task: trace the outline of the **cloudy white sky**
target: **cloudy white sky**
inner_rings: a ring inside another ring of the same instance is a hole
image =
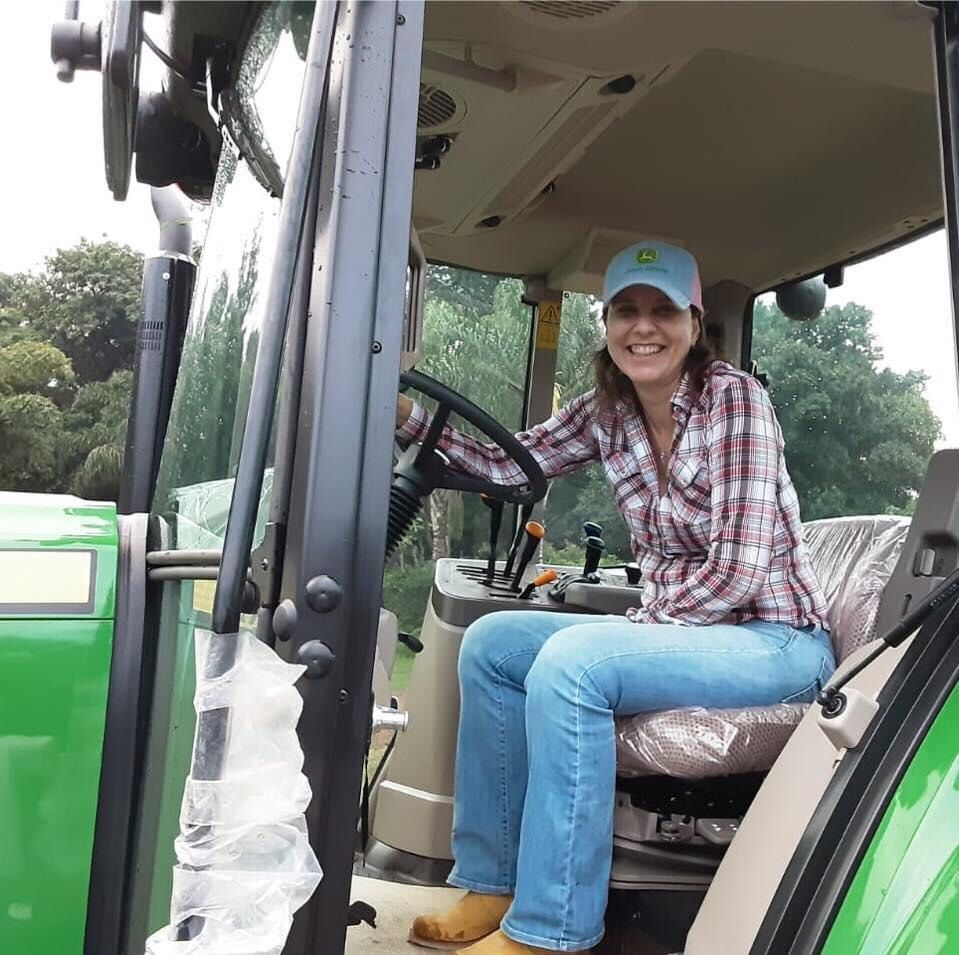
[[[49,55],[49,25],[62,15],[63,3],[36,0],[3,6],[8,39],[0,65],[4,149],[0,150],[0,178],[5,185],[3,226],[0,230],[0,272],[36,269],[55,248],[72,245],[82,237],[115,239],[146,253],[153,252],[156,233],[147,188],[134,183],[126,203],[114,202],[103,178],[99,74],[79,73],[71,86],[57,82]],[[959,446],[959,401],[945,238],[940,233],[847,271],[845,286],[831,293],[830,302],[857,301],[874,311],[877,334],[888,365],[898,371],[921,369],[931,375],[926,394],[943,423],[944,444]],[[142,84],[155,87],[158,73],[152,54],[146,52]],[[80,14],[95,18],[102,8],[100,3],[83,0]]]
[[[147,188],[135,184],[126,203],[115,202],[104,183],[100,108],[101,86],[99,73],[78,73],[72,85],[58,82],[49,53],[50,25],[63,15],[64,3],[45,0],[4,4],[7,40],[0,63],[0,109],[3,115],[3,147],[0,151],[0,181],[4,182],[3,226],[0,230],[0,271],[11,272],[35,268],[56,248],[72,245],[82,237],[110,237],[146,252],[153,252],[156,233]],[[104,5],[86,0],[80,4],[81,17],[98,18]]]

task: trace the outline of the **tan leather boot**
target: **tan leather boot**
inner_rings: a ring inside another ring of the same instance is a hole
[[[447,911],[434,915],[422,915],[415,918],[409,937],[410,942],[428,948],[453,951],[480,940],[497,930],[512,901],[512,896],[498,896],[469,892]]]
[[[509,938],[502,931],[497,930],[481,941],[460,950],[454,955],[555,955],[555,952],[517,942]]]

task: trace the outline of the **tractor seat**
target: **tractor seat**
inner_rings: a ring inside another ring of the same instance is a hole
[[[666,776],[687,781],[765,772],[772,766],[809,704],[784,703],[780,705],[733,709],[688,708],[658,711],[616,720],[617,776],[626,778]],[[828,621],[837,664],[876,637],[882,591],[893,572],[911,524],[908,518],[885,516],[863,517],[858,516],[814,521],[803,524],[804,538],[812,565],[826,596]]]

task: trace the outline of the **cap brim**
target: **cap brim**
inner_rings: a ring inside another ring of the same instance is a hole
[[[689,309],[693,303],[691,299],[673,284],[653,276],[644,275],[640,277],[629,277],[610,290],[604,304],[608,306],[616,295],[625,289],[635,285],[645,285],[658,289],[666,295],[681,309]]]

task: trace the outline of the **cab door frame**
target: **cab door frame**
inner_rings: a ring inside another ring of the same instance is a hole
[[[422,4],[403,1],[341,5],[332,55],[321,165],[312,276],[279,599],[289,625],[277,650],[295,662],[325,661],[299,682],[305,706],[298,729],[313,797],[306,815],[311,841],[324,874],[318,889],[296,916],[285,950],[286,955],[335,955],[344,949],[362,770],[371,720],[371,681],[384,566],[396,399],[403,338],[404,301],[412,207],[413,168],[424,10]]]

